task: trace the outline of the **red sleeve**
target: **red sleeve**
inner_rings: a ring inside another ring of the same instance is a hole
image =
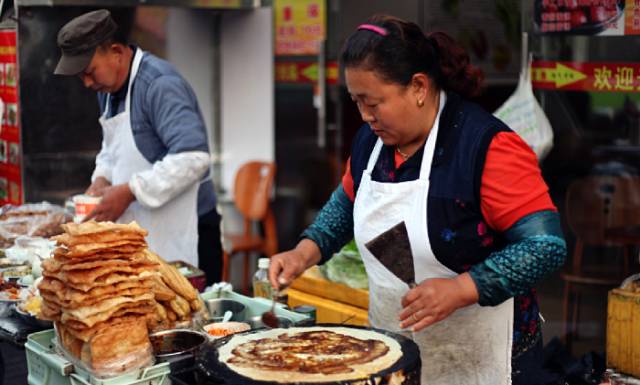
[[[350,156],[346,163],[346,170],[343,176],[342,181],[342,186],[349,199],[353,202],[355,201],[354,184],[353,178],[351,174],[350,165]]]
[[[543,210],[550,210],[557,211],[548,193],[548,188],[542,177],[537,158],[535,154],[527,144],[514,132],[501,132],[494,137],[489,147],[482,176],[480,193],[481,197],[481,209],[484,217],[490,227],[497,231],[505,231],[521,218],[532,213]]]

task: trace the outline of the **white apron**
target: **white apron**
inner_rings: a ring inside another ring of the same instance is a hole
[[[168,261],[183,260],[197,267],[198,263],[197,248],[198,239],[197,222],[197,196],[199,184],[195,184],[161,207],[154,209],[145,208],[136,201],[132,202],[119,219],[119,223],[127,223],[134,220],[148,231],[147,241],[150,249]],[[110,106],[110,94],[107,98],[104,115],[99,119],[103,132],[104,144],[112,160],[112,185],[128,183],[132,176],[136,173],[152,169],[152,164],[145,159],[136,146],[132,130],[130,115],[132,85],[137,74],[143,55],[142,50],[137,49],[134,56],[126,98],[125,110],[111,118],[107,118]]]
[[[378,139],[362,177],[354,205],[354,236],[369,276],[369,323],[374,327],[401,333],[412,338],[420,347],[422,366],[421,384],[496,385],[511,384],[511,360],[513,313],[513,299],[494,307],[482,307],[476,304],[456,310],[447,318],[416,333],[400,329],[398,317],[402,309],[401,299],[409,290],[409,286],[383,266],[365,247],[365,243],[404,220],[406,225],[412,251],[415,274],[415,281],[419,283],[429,278],[452,278],[458,274],[438,262],[430,246],[427,225],[427,202],[429,187],[429,179],[441,114],[445,100],[445,94],[441,92],[439,111],[424,149],[419,179],[400,183],[381,183],[372,180],[371,174],[382,147],[382,141]]]

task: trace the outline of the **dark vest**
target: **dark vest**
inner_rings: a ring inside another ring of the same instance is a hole
[[[484,220],[480,206],[480,186],[487,150],[496,133],[511,131],[505,124],[478,106],[464,100],[454,93],[448,93],[446,104],[440,118],[440,124],[430,177],[430,186],[428,196],[428,233],[434,255],[442,264],[459,273],[469,270],[472,265],[482,262],[493,252],[503,249],[506,243],[501,234],[490,228]],[[394,183],[418,179],[423,150],[420,150],[399,168],[394,170],[394,148],[385,145],[372,172],[373,181]],[[524,326],[526,322],[526,334],[539,334],[538,312],[534,292],[516,297],[514,331],[514,354],[519,350],[516,346],[522,343]],[[358,132],[354,141],[350,165],[356,193],[369,157],[378,138],[370,129],[368,125],[364,125]],[[525,310],[522,305],[523,300],[527,305]],[[535,319],[535,325],[530,324]]]

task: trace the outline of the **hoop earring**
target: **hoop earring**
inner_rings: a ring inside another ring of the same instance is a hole
[[[424,105],[424,101],[422,100],[417,100],[417,106],[419,107],[423,107]]]

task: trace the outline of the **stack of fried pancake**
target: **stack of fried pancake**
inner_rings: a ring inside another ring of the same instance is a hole
[[[159,263],[149,258],[144,237],[148,233],[134,222],[130,224],[117,224],[109,222],[87,222],[80,224],[71,223],[63,225],[65,233],[54,237],[60,247],[54,251],[54,257],[43,262],[43,280],[39,286],[43,301],[41,317],[55,321],[60,343],[67,351],[83,361],[89,368],[102,373],[115,373],[144,365],[152,361],[152,353],[148,335],[148,327],[157,327],[158,319],[154,290],[159,273]]]

